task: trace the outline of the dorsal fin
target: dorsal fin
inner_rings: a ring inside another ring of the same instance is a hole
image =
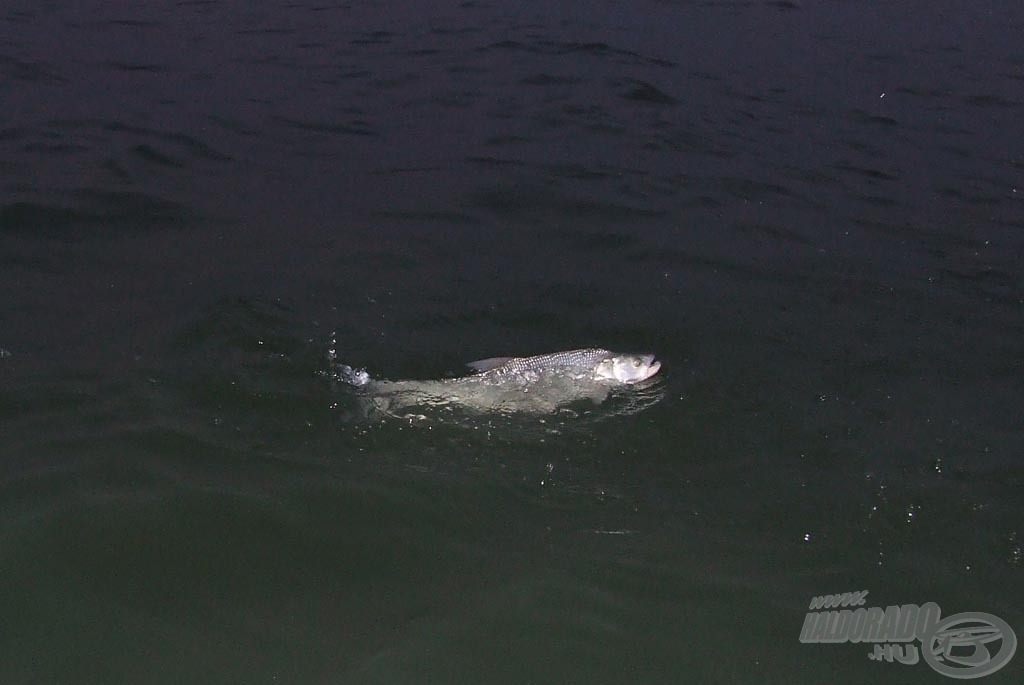
[[[515,358],[513,357],[496,357],[470,362],[466,364],[467,367],[477,372],[482,373],[493,369],[499,367]]]

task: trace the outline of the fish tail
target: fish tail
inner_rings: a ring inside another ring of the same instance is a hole
[[[354,368],[348,365],[338,362],[336,350],[337,348],[337,333],[332,331],[329,341],[329,345],[327,351],[327,357],[331,376],[335,381],[347,384],[356,387],[362,387],[367,385],[371,379],[365,368]]]
[[[354,368],[345,364],[335,364],[332,375],[335,380],[355,387],[363,387],[367,385],[371,379],[367,371],[362,368]]]

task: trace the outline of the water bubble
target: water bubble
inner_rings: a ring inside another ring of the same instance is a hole
[[[911,504],[907,506],[906,515],[906,523],[912,523],[914,519],[917,512],[920,508],[918,505]]]
[[[1010,565],[1016,567],[1020,567],[1024,558],[1024,549],[1018,540],[1017,533],[1012,531],[1008,537],[1008,542],[1010,546],[1009,552],[1007,560]]]

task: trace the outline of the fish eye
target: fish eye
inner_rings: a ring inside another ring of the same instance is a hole
[[[641,365],[641,360],[639,359],[634,359],[632,362],[634,367],[640,367]]]

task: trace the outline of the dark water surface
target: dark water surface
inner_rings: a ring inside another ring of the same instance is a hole
[[[1024,638],[1024,8],[1011,0],[565,3],[49,2],[9,0],[0,12],[0,683],[176,683],[951,682],[928,667],[871,662],[868,644],[800,644],[798,637],[811,596],[865,589],[869,606],[937,601],[945,615],[976,610],[1002,617]],[[656,352],[664,364],[664,398],[639,413],[592,420],[349,423],[325,372],[332,331],[340,358],[392,377],[443,377],[470,359],[592,346]],[[1024,653],[983,683],[1024,681]]]

